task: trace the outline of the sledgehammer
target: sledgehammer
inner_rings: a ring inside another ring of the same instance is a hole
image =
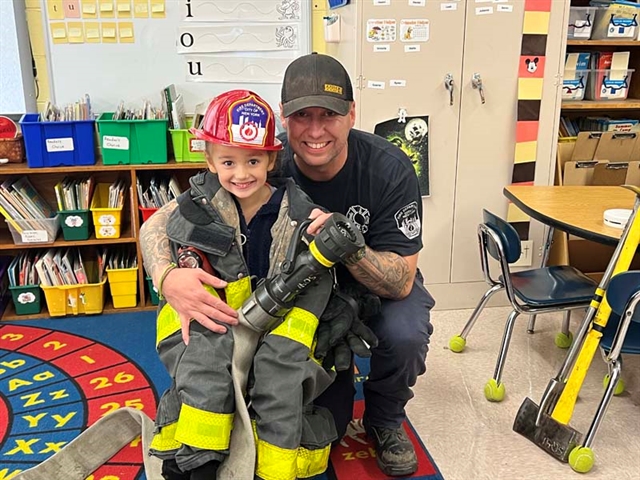
[[[612,309],[603,296],[612,277],[620,272],[627,271],[640,241],[640,188],[633,186],[623,185],[637,195],[633,210],[603,277],[595,292],[584,319],[569,351],[556,377],[552,378],[546,388],[539,406],[529,398],[525,398],[515,418],[513,430],[522,435],[555,458],[563,462],[568,462],[572,450],[579,448],[582,441],[582,434],[568,425],[580,390],[592,360],[597,351],[603,330],[606,326]]]

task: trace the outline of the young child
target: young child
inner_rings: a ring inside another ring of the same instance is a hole
[[[267,278],[277,274],[293,236],[297,224],[305,220],[316,206],[290,179],[267,183],[267,174],[274,169],[281,142],[275,138],[275,117],[268,104],[255,93],[243,90],[233,90],[216,97],[208,107],[201,130],[191,130],[196,137],[207,142],[205,155],[209,170],[190,178],[190,189],[178,198],[167,226],[174,262],[162,275],[163,280],[178,266],[199,266],[227,282],[224,292],[208,291],[219,296],[237,310],[252,292],[252,280]],[[312,359],[312,342],[318,322],[333,288],[329,271],[299,296],[296,305],[281,325],[263,337],[255,353],[248,391],[256,438],[256,476],[265,480],[306,478],[323,472],[327,467],[330,444],[337,437],[330,413],[309,405],[331,383],[333,376]],[[157,351],[172,378],[172,387],[162,395],[156,418],[156,432],[150,452],[163,460],[163,477],[168,480],[212,479],[228,454],[235,408],[231,363],[234,345],[233,327],[223,334],[212,332],[196,321],[191,322],[187,345],[183,340],[178,314],[163,301],[159,306],[157,324]],[[305,445],[305,425],[313,425],[312,441]],[[162,279],[157,291],[162,295]]]

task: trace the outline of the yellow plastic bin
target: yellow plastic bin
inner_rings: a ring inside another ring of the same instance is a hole
[[[123,269],[106,269],[109,283],[110,290],[114,308],[132,308],[137,306],[137,287],[138,267]]]
[[[94,284],[68,285],[58,286],[48,286],[40,285],[44,292],[49,313],[51,317],[69,315],[100,314],[103,312],[104,304],[104,288],[107,278],[103,278],[101,282]]]
[[[120,238],[121,230],[121,225],[122,207],[116,208],[108,208],[109,190],[110,184],[105,183],[97,184],[91,203],[90,208],[95,229],[96,238],[100,239],[111,238]]]

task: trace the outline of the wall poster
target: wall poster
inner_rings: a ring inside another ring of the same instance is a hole
[[[404,123],[395,118],[375,125],[374,133],[386,139],[404,151],[410,159],[414,167],[418,178],[421,195],[424,197],[430,197],[428,132],[429,116],[407,116]]]

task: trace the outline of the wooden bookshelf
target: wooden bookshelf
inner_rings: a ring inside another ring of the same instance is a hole
[[[628,99],[623,101],[617,101],[613,100],[609,101],[592,101],[588,100],[582,101],[567,101],[562,103],[562,110],[640,110],[640,99]]]
[[[640,46],[640,41],[636,40],[582,40],[571,39],[567,40],[567,46],[587,46],[610,47],[626,46],[631,47]]]
[[[145,178],[156,172],[164,172],[175,175],[183,191],[188,188],[188,179],[197,172],[206,168],[206,162],[177,162],[171,158],[167,163],[134,165],[105,165],[99,157],[95,165],[85,166],[67,166],[40,168],[29,168],[27,163],[0,165],[0,183],[12,176],[27,175],[36,189],[52,206],[56,205],[53,186],[66,176],[77,176],[91,174],[95,177],[97,183],[111,182],[117,178],[125,178],[130,189],[122,213],[120,238],[97,239],[94,232],[88,240],[72,241],[65,241],[61,228],[54,243],[50,244],[15,244],[4,218],[0,218],[0,252],[4,255],[11,255],[26,249],[46,249],[56,247],[76,247],[92,250],[97,246],[128,245],[135,249],[138,261],[138,303],[136,307],[125,309],[115,309],[111,302],[108,284],[104,286],[106,299],[103,313],[115,313],[131,311],[151,311],[157,308],[151,304],[146,287],[146,274],[144,270],[139,242],[139,233],[142,222],[135,185],[139,176]],[[31,320],[49,317],[45,299],[43,292],[42,299],[42,311],[35,315],[16,315],[11,299],[0,320]]]

